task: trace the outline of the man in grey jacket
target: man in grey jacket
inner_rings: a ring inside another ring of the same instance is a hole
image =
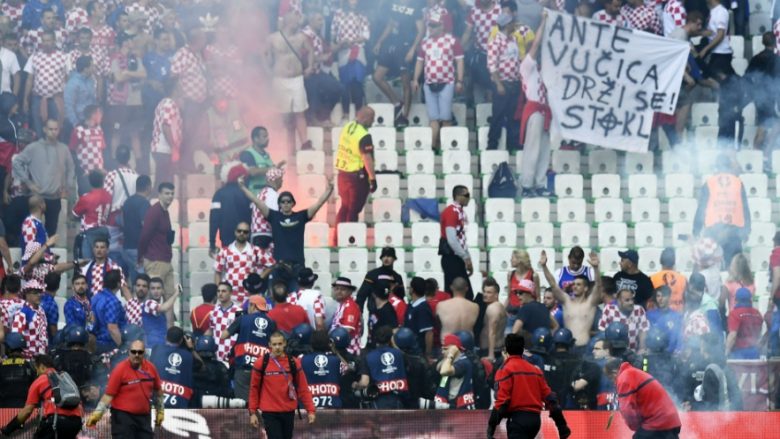
[[[13,175],[26,186],[31,193],[41,195],[46,202],[45,223],[47,233],[51,236],[56,233],[59,214],[61,207],[61,199],[67,199],[70,192],[76,185],[74,166],[71,154],[66,145],[58,141],[60,126],[57,120],[49,119],[44,126],[44,138],[28,145],[24,150],[13,158]]]

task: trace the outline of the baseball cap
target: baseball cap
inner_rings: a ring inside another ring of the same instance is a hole
[[[387,256],[392,257],[397,260],[396,252],[394,248],[392,247],[384,247],[381,252],[380,257],[381,258],[383,258]]]
[[[252,304],[261,311],[268,311],[268,307],[266,301],[262,296],[258,294],[259,295],[251,295],[248,300],[250,304]]]
[[[628,249],[630,250],[622,251],[624,252],[619,251],[618,254],[620,258],[624,258],[629,260],[630,261],[635,264],[638,264],[638,260],[639,258],[638,253],[634,250]]]
[[[537,297],[535,289],[535,285],[533,281],[529,279],[522,279],[519,283],[518,287],[514,289],[513,293],[527,293],[536,299]]]
[[[442,342],[442,347],[453,346],[451,345],[457,346],[461,351],[465,350],[463,348],[462,342],[459,337],[458,337],[454,334],[449,334],[444,337],[444,338]]]
[[[735,294],[735,299],[737,303],[751,303],[752,299],[752,295],[750,291],[746,288],[743,287],[738,289],[737,290]]]

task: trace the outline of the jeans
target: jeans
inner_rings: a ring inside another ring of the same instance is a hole
[[[491,150],[497,149],[499,140],[501,135],[501,129],[505,128],[507,132],[507,150],[511,152],[518,149],[520,126],[519,122],[515,118],[520,90],[520,82],[508,82],[504,81],[504,87],[505,91],[504,95],[499,95],[494,85],[493,91],[492,113],[488,135],[488,149]]]

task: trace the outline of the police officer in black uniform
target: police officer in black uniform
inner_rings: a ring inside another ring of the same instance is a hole
[[[231,398],[231,393],[229,372],[227,366],[216,358],[217,345],[212,336],[203,335],[196,340],[195,347],[195,351],[202,360],[202,367],[193,371],[193,381],[194,391],[193,398],[190,403],[190,407],[202,407],[202,396],[215,396],[225,398]]]
[[[571,352],[571,347],[574,345],[575,341],[570,330],[566,328],[559,328],[553,335],[553,351],[549,356],[549,360],[545,363],[544,372],[545,378],[553,392],[557,393],[561,407],[568,408],[571,404],[569,403],[571,395],[571,377],[582,361],[581,357]]]
[[[33,364],[28,360],[23,357],[22,352],[26,346],[25,340],[21,334],[14,332],[6,334],[4,343],[6,348],[6,353],[7,357],[0,362],[0,408],[16,408],[23,407],[26,401],[28,388],[37,377],[37,372]]]
[[[416,336],[412,330],[406,327],[402,327],[397,330],[393,336],[392,342],[393,346],[402,351],[404,356],[404,360],[409,388],[409,395],[403,406],[408,409],[427,408],[432,406],[436,390],[436,386],[439,381],[437,373],[420,354]]]
[[[543,327],[535,329],[532,335],[531,346],[528,350],[531,354],[527,356],[524,352],[524,359],[543,370],[545,364],[548,360],[549,354],[552,349],[553,342],[552,339],[552,334],[549,328]]]
[[[665,389],[673,389],[678,376],[680,367],[676,359],[672,354],[668,352],[669,336],[669,332],[660,327],[654,326],[649,329],[646,339],[646,345],[648,353],[640,357],[641,370],[645,371],[651,375],[662,384]]]
[[[330,331],[329,336],[334,350],[347,365],[347,369],[346,373],[342,375],[339,381],[341,392],[342,408],[359,408],[359,400],[351,391],[353,384],[357,382],[360,378],[358,371],[359,358],[347,351],[350,341],[350,336],[347,330],[342,327],[337,327]]]
[[[399,273],[394,270],[394,263],[397,259],[395,249],[391,247],[384,247],[380,254],[380,258],[382,265],[368,272],[365,277],[363,282],[357,292],[356,302],[363,311],[364,304],[368,301],[369,310],[372,311],[374,307],[373,301],[369,299],[375,287],[380,284],[392,291],[396,285],[403,285],[403,279]]]
[[[610,348],[610,356],[614,358],[619,358],[635,367],[640,368],[641,364],[640,360],[636,353],[629,348],[629,342],[628,327],[625,323],[619,322],[611,322],[605,330],[605,339],[608,343]]]
[[[92,355],[85,349],[88,342],[88,334],[85,328],[80,326],[65,327],[62,332],[65,347],[57,351],[54,358],[55,367],[59,370],[67,372],[72,378],[77,386],[81,389],[89,382],[93,375],[94,366]]]

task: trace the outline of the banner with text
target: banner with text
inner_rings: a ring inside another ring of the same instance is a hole
[[[689,52],[689,43],[548,10],[542,45],[542,77],[547,89],[551,110],[564,138],[615,149],[633,152],[646,152],[652,127],[654,112],[673,115]]]

